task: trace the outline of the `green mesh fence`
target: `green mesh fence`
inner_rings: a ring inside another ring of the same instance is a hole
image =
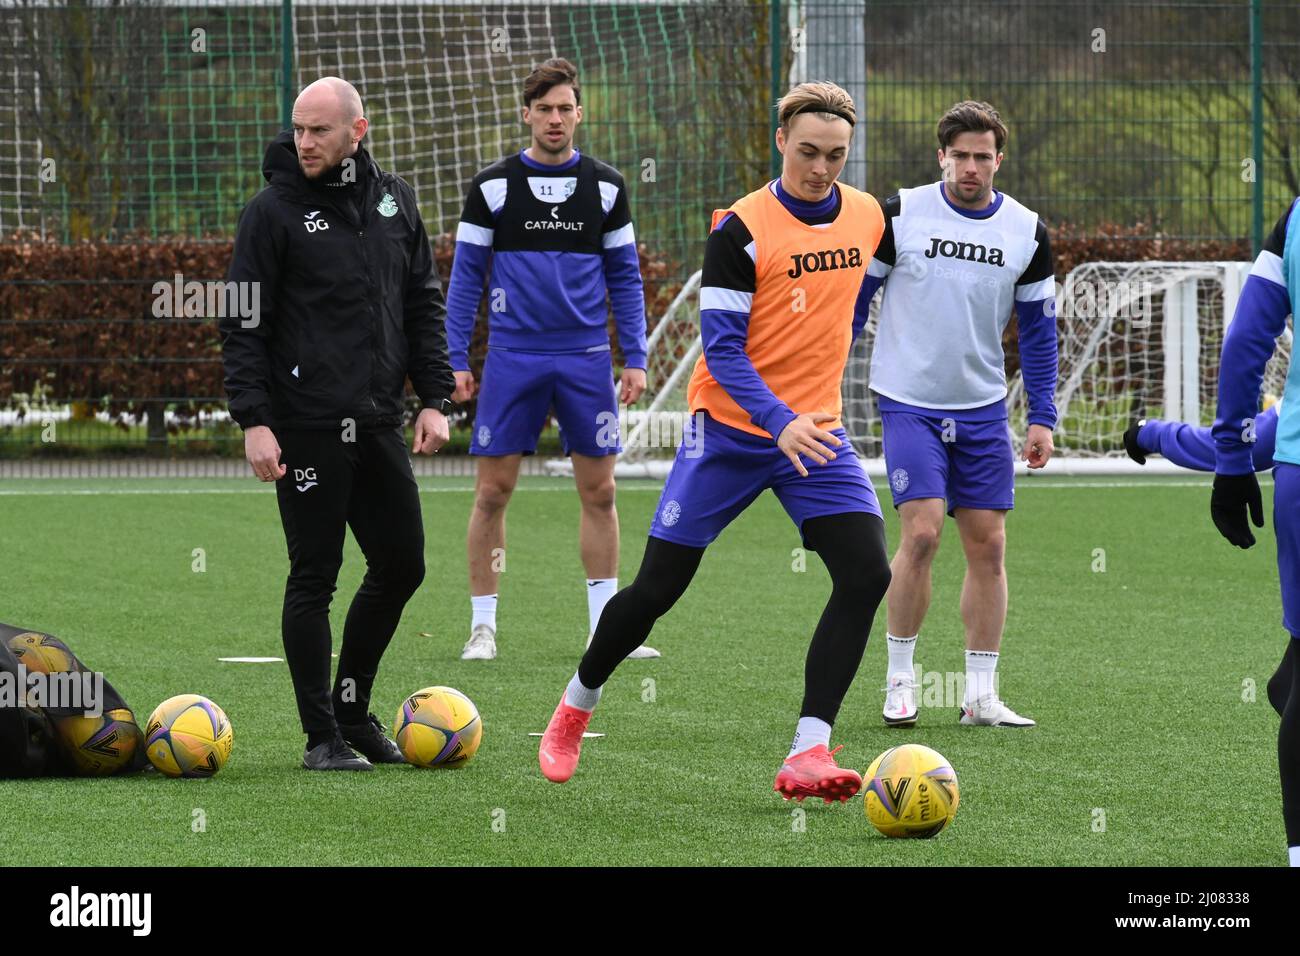
[[[19,0],[5,9],[2,21],[7,41],[0,50],[0,71],[17,94],[0,107],[0,153],[9,159],[14,175],[0,178],[0,233],[24,232],[61,241],[138,236],[229,236],[241,206],[258,184],[255,158],[279,124],[278,72],[283,41],[279,4],[208,7],[168,4],[76,3],[31,6]]]
[[[1261,170],[1247,168],[1253,158],[1251,4],[1244,2],[1035,2],[959,0],[939,5],[874,0],[782,3],[778,89],[793,79],[826,76],[865,94],[859,151],[867,188],[882,194],[935,175],[933,122],[956,99],[978,96],[1000,107],[1012,131],[1002,183],[1054,219],[1087,230],[1143,222],[1174,238],[1226,238],[1251,232],[1253,180],[1259,178],[1267,211],[1300,191],[1300,5],[1260,3]],[[644,237],[666,245],[696,243],[709,209],[759,182],[768,170],[773,5],[725,0],[707,3],[294,3],[291,91],[325,72],[339,72],[361,88],[373,126],[372,149],[416,185],[433,226],[449,226],[472,171],[521,143],[517,85],[530,66],[545,55],[566,54],[581,67],[587,113],[583,145],[624,169],[635,192]],[[30,5],[17,0],[5,10],[0,70],[16,93],[3,107],[0,149],[13,171],[0,185],[0,232],[30,231],[61,240],[136,235],[229,236],[241,205],[258,186],[261,149],[282,124],[282,4],[78,3]]]
[[[368,144],[380,162],[413,183],[431,233],[452,234],[468,180],[479,168],[526,144],[518,87],[533,63],[564,54],[580,66],[585,114],[578,144],[624,172],[633,204],[653,314],[700,264],[709,212],[765,181],[773,160],[770,132],[772,95],[796,80],[827,78],[843,84],[858,99],[863,119],[844,179],[882,196],[936,177],[934,124],[946,106],[967,96],[989,100],[1002,111],[1012,132],[998,184],[1032,207],[1099,258],[1125,258],[1138,235],[1198,242],[1256,239],[1300,189],[1300,4],[1240,2],[1083,2],[814,0],[810,2],[292,3],[287,32],[282,3],[41,3],[14,0],[3,7],[0,72],[15,94],[0,101],[0,236],[30,235],[53,241],[167,239],[230,240],[241,205],[261,186],[261,153],[282,124],[285,99],[318,75],[339,74],[358,85],[372,126]],[[83,394],[65,385],[52,358],[29,352],[10,361],[49,376],[44,401],[64,411],[81,401],[81,418],[111,404],[179,412],[220,403],[221,394]],[[47,335],[62,363],[92,356],[92,321],[71,311]],[[42,453],[37,430],[14,422],[12,396],[0,393],[0,458]],[[140,416],[115,426],[115,446],[149,438]],[[0,352],[19,315],[13,306],[0,316]],[[86,449],[109,448],[87,430]],[[167,446],[184,449],[184,429]],[[130,362],[152,362],[143,347]]]
[[[1000,185],[1059,226],[1081,235],[1109,235],[1142,223],[1152,232],[1176,239],[1217,240],[1251,235],[1255,182],[1262,183],[1264,217],[1270,224],[1300,190],[1300,5],[1275,3],[1261,4],[1260,82],[1264,154],[1262,170],[1253,156],[1251,19],[1249,2],[953,2],[936,5],[871,0],[865,54],[869,73],[866,126],[870,189],[882,193],[937,177],[935,121],[954,102],[971,97],[994,103],[1011,129]]]

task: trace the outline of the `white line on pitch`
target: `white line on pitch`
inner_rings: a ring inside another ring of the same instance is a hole
[[[230,489],[208,488],[161,488],[152,489],[0,489],[0,497],[49,496],[89,496],[112,495],[116,496],[137,495],[219,495],[272,494],[274,490],[267,488],[240,488]],[[455,487],[423,487],[419,489],[420,494],[447,493],[472,493],[475,489],[471,486]],[[576,493],[572,485],[555,487],[516,487],[515,492],[565,492]],[[634,487],[624,488],[629,491],[642,490],[659,490],[657,486],[641,489]]]
[[[272,488],[237,488],[231,489],[209,488],[163,488],[159,489],[0,489],[0,497],[196,495],[222,495],[271,494]],[[1048,488],[1053,489],[1148,488],[1156,487],[1205,489],[1212,486],[1207,475],[1205,481],[1142,479],[1126,481],[1068,481],[1045,477],[1024,480],[1017,483],[1017,490]],[[472,493],[475,489],[471,486],[420,487],[419,494],[456,493]],[[516,493],[524,492],[574,493],[574,488],[570,485],[532,487],[520,486],[515,489]],[[621,486],[624,491],[659,491],[661,486],[657,484]],[[1272,484],[1266,477],[1260,485]],[[876,487],[888,487],[883,483]]]

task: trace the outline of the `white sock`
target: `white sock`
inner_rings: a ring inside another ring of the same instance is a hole
[[[1289,863],[1290,867],[1300,867],[1300,845],[1290,847],[1288,851],[1289,857]]]
[[[966,681],[964,703],[970,704],[984,697],[996,695],[996,669],[999,656],[999,652],[966,650],[965,654],[966,666]]]
[[[910,637],[899,637],[887,633],[888,663],[887,678],[899,674],[914,675],[913,655],[918,635]]]
[[[591,689],[582,684],[576,672],[569,683],[565,695],[565,704],[589,712],[593,711],[599,700],[602,692],[601,688]]]
[[[472,612],[471,630],[481,624],[488,624],[495,632],[498,594],[471,596]]]
[[[801,717],[798,721],[797,727],[787,759],[795,755],[819,744],[829,746],[831,730],[831,725],[818,718],[812,717]]]
[[[599,622],[601,614],[606,604],[618,590],[618,578],[587,579],[587,595],[589,615],[589,634],[593,634]]]

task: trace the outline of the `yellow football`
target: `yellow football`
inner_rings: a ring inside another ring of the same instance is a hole
[[[233,729],[224,711],[212,701],[200,695],[186,694],[170,698],[158,706],[147,721],[144,734],[148,759],[160,771],[169,777],[212,777],[228,762],[233,744]]]
[[[864,799],[866,816],[879,831],[889,837],[929,838],[941,832],[954,818],[960,799],[957,777],[947,759],[933,749],[917,744],[907,744],[885,751],[873,761],[864,778]]]
[[[478,750],[482,737],[482,721],[474,704],[462,693],[450,687],[434,686],[422,689],[409,696],[398,710],[393,730],[394,737],[407,762],[421,767],[458,767],[471,759]]]
[[[96,717],[76,716],[54,718],[52,722],[63,750],[71,758],[81,775],[110,775],[130,766],[143,742],[143,735],[129,709],[114,709]]]

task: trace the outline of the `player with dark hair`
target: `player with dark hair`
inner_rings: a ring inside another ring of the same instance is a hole
[[[1033,469],[1045,467],[1053,452],[1057,358],[1053,261],[1045,226],[1036,214],[993,186],[1008,133],[1000,115],[987,103],[966,100],[953,106],[938,122],[938,159],[941,181],[902,191],[884,203],[886,229],[870,268],[870,292],[884,285],[879,323],[872,354],[869,386],[879,399],[886,466],[902,529],[887,600],[888,616],[885,723],[898,726],[915,725],[918,713],[913,654],[931,599],[931,568],[947,513],[955,519],[967,562],[959,606],[966,637],[966,681],[960,724],[1026,727],[1035,724],[1003,704],[995,681],[1009,602],[1005,569],[1006,515],[1014,506],[1014,459],[1005,400],[1007,393],[1002,334],[1014,310],[1018,324],[1021,366],[1029,405],[1027,436],[1021,455]]]
[[[559,421],[564,450],[571,458],[581,507],[580,548],[585,571],[590,636],[605,604],[617,589],[619,529],[615,500],[614,462],[619,451],[618,402],[634,403],[645,389],[646,342],[643,286],[626,184],[618,171],[573,147],[575,131],[583,116],[576,68],[566,59],[554,58],[539,65],[523,82],[523,120],[531,129],[531,145],[479,172],[472,181],[458,228],[448,299],[448,337],[458,401],[468,401],[477,387],[469,362],[470,340],[479,306],[486,290],[489,306],[489,338],[470,450],[477,460],[476,492],[467,535],[472,620],[462,659],[495,659],[499,582],[505,552],[507,507],[518,479],[522,456],[532,455],[552,407]],[[615,392],[607,327],[607,293],[624,357],[620,393]],[[659,657],[653,647],[630,648],[633,657]]]
[[[655,513],[642,563],[634,582],[608,602],[592,642],[558,704],[539,746],[541,772],[553,782],[566,782],[576,770],[584,731],[604,686],[627,651],[638,646],[684,593],[711,542],[765,490],[771,489],[829,570],[833,589],[812,637],[804,671],[804,696],[792,744],[772,786],[785,797],[848,800],[862,785],[855,770],[838,767],[828,747],[832,725],[863,656],[873,617],[890,581],[883,521],[871,484],[841,425],[841,382],[854,332],[866,321],[863,280],[883,227],[880,206],[872,196],[836,182],[847,158],[856,117],[853,101],[843,89],[830,83],[808,83],[795,87],[778,105],[777,147],[784,156],[781,176],[715,214],[706,246],[700,295],[702,353],[688,387],[688,402],[702,432],[680,447]]]
[[[1246,519],[1263,528],[1262,494],[1255,473],[1261,461],[1252,454],[1260,431],[1258,404],[1265,367],[1273,353],[1276,339],[1285,331],[1287,315],[1300,314],[1300,198],[1279,221],[1258,256],[1244,285],[1224,341],[1220,367],[1216,421],[1212,430],[1216,452],[1215,478],[1211,499],[1211,516],[1218,530],[1230,543],[1245,549],[1256,543]],[[1281,664],[1268,684],[1268,698],[1281,717],[1277,742],[1283,817],[1291,867],[1300,866],[1300,665],[1300,503],[1300,401],[1284,401],[1276,423],[1273,513],[1283,613],[1282,624],[1289,637]],[[1291,360],[1284,394],[1300,395],[1300,364]]]

